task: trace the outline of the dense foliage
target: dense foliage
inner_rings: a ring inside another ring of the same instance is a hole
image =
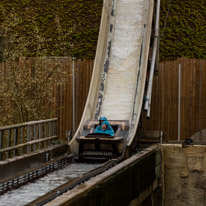
[[[160,35],[162,35],[160,43],[160,61],[175,59],[182,56],[201,59],[206,59],[206,1],[204,0],[161,0],[161,15],[160,26],[161,30]],[[166,24],[164,23],[167,18]],[[166,17],[168,13],[168,18]]]
[[[38,56],[42,55],[51,56],[73,56],[79,58],[94,58],[101,16],[102,4],[103,0],[24,0],[0,0],[0,28],[1,54],[6,52],[2,51],[2,47],[7,50],[12,51],[18,48],[23,48],[21,53],[25,56]]]
[[[8,58],[8,53],[12,52],[16,52],[25,56],[39,56],[43,55],[50,56],[73,56],[79,58],[94,58],[98,35],[103,0],[15,0],[0,0],[0,58],[3,52],[5,58]],[[161,8],[160,31],[161,36],[160,47],[160,60],[162,61],[184,56],[193,58],[206,59],[206,0],[161,0]]]

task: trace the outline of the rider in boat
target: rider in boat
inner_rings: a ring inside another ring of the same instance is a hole
[[[111,135],[109,136],[114,136],[114,130],[113,129],[107,120],[105,121],[104,121],[100,124],[102,125],[99,125],[95,128],[94,133],[103,133]]]

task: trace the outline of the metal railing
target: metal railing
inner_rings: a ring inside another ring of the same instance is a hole
[[[12,125],[10,126],[0,127],[0,160],[4,160],[13,157],[24,154],[26,154],[37,151],[40,149],[49,147],[52,143],[52,140],[54,140],[57,138],[56,127],[57,118],[52,118],[54,119],[49,119],[37,121],[33,121],[20,124]]]
[[[149,78],[148,86],[146,96],[146,98],[144,110],[148,111],[147,112],[147,116],[149,119],[150,115],[151,104],[152,92],[152,88],[153,80],[154,70],[156,58],[157,51],[158,47],[159,35],[159,25],[160,7],[160,0],[157,0],[156,9],[156,14],[155,27],[155,31],[153,45],[153,49],[151,63]]]

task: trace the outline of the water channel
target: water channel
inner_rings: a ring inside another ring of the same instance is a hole
[[[0,206],[22,206],[31,202],[41,196],[63,184],[75,178],[79,177],[88,172],[94,169],[95,169],[101,165],[100,163],[75,163],[77,164],[73,164],[69,165],[62,169],[53,172],[33,182],[16,189],[9,191],[3,195],[0,196]]]

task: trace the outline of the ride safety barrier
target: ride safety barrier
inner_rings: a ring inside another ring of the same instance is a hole
[[[29,154],[29,153],[37,151],[43,148],[46,148],[51,146],[51,144],[55,143],[54,140],[58,138],[57,137],[56,126],[57,118],[54,118],[50,119],[36,121],[33,121],[20,124],[12,125],[10,126],[0,127],[0,160],[4,160],[13,157],[18,156],[24,154]]]

